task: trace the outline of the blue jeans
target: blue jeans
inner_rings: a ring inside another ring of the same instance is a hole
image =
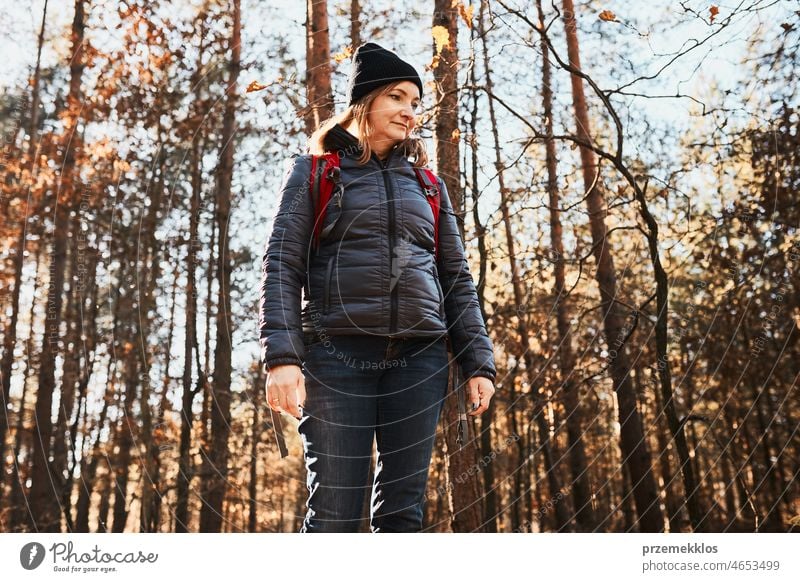
[[[428,473],[438,420],[448,386],[448,356],[445,338],[390,338],[382,336],[348,335],[307,338],[304,372],[306,387],[306,399],[298,429],[303,443],[309,493],[306,515],[300,532],[355,532],[359,530],[365,494],[371,489],[370,527],[373,532],[414,532],[421,531]],[[375,438],[378,452],[374,483],[367,483]]]

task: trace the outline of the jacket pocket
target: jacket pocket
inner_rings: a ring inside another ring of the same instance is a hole
[[[329,309],[330,299],[330,286],[332,274],[333,262],[335,257],[333,255],[329,257],[326,270],[324,283],[323,302],[323,314],[327,314]]]

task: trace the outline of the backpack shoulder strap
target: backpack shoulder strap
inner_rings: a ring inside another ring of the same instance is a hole
[[[441,193],[439,188],[437,176],[430,169],[414,167],[415,172],[422,188],[431,207],[434,219],[434,234],[435,256],[438,262],[439,242],[439,217],[441,205]]]
[[[314,211],[314,218],[312,247],[315,253],[318,249],[327,207],[335,188],[340,183],[340,170],[338,153],[327,153],[322,155],[313,155],[311,163],[310,194]]]

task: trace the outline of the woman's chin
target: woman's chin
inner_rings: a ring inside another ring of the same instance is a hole
[[[402,140],[406,138],[406,130],[402,127],[398,125],[392,124],[389,129],[389,133],[393,138],[397,139]]]

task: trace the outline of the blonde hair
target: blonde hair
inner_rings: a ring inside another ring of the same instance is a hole
[[[372,151],[366,137],[372,133],[372,127],[368,121],[368,113],[372,104],[378,96],[388,93],[403,81],[398,81],[377,88],[363,97],[340,113],[335,114],[321,123],[310,136],[308,143],[308,153],[314,155],[321,155],[327,152],[324,143],[327,135],[334,125],[339,124],[346,128],[355,118],[359,131],[359,144],[362,149],[362,153],[358,160],[361,165],[365,164],[371,159]],[[421,168],[427,166],[429,159],[424,141],[413,133],[397,146],[402,149],[406,158],[411,157],[413,166]]]

